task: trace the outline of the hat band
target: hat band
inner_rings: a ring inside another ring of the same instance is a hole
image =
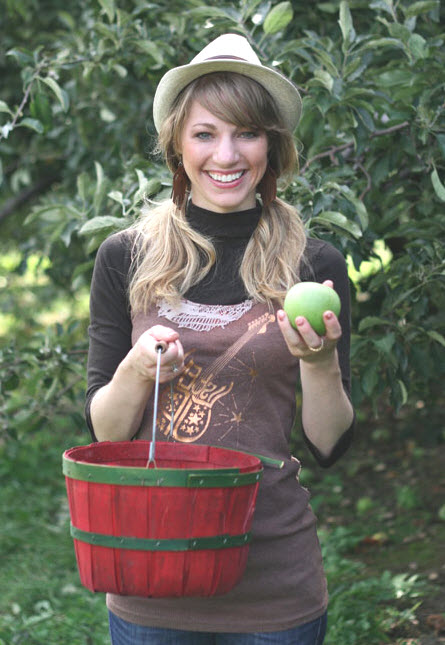
[[[246,62],[249,62],[245,59],[240,57],[228,55],[218,55],[220,56],[216,56],[204,59],[205,61],[210,60],[223,60],[227,59],[238,60]]]

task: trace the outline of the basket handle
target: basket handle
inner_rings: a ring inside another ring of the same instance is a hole
[[[167,346],[165,342],[159,341],[155,347],[157,354],[157,359],[155,383],[154,402],[153,414],[152,439],[150,445],[148,461],[146,467],[155,467],[155,451],[156,429],[157,413],[158,409],[159,387],[161,356],[166,350]]]
[[[157,353],[157,359],[155,383],[152,434],[152,439],[150,443],[149,455],[146,468],[152,467],[156,467],[155,458],[156,428],[157,415],[158,409],[159,391],[160,371],[161,355],[167,351],[168,347],[167,343],[163,341],[158,341],[155,346],[155,349]],[[173,388],[173,384],[171,381],[170,386],[171,420],[170,427],[170,438],[173,434],[174,420],[174,407]]]

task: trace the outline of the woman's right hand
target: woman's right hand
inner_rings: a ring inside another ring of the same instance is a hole
[[[161,345],[166,348],[161,355],[160,377],[159,379],[161,383],[167,382],[178,376],[184,367],[184,351],[177,332],[167,327],[161,325],[157,325],[143,332],[122,363],[124,369],[130,370],[142,380],[150,382],[154,382],[156,378],[156,371],[158,356],[157,348]]]

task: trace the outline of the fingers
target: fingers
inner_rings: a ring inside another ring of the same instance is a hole
[[[328,354],[333,352],[341,335],[341,327],[337,317],[332,311],[328,311],[324,312],[323,317],[326,329],[326,334],[322,337],[317,334],[306,319],[300,316],[295,319],[296,329],[291,325],[286,313],[282,310],[277,311],[277,320],[281,331],[291,353],[295,356],[303,360],[308,360],[312,362],[323,359]]]
[[[129,353],[128,358],[130,365],[143,379],[154,381],[156,377],[156,372],[159,350],[161,350],[160,367],[160,371],[159,378],[160,382],[166,382],[176,377],[184,369],[184,351],[177,332],[169,328],[158,325],[151,328],[142,334],[132,349]]]

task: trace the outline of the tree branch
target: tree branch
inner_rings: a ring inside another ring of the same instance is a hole
[[[14,129],[19,118],[22,114],[24,108],[28,100],[31,90],[33,84],[35,80],[40,73],[41,69],[44,68],[46,63],[41,62],[38,66],[32,76],[31,79],[26,87],[21,103],[17,109],[12,121],[10,125],[10,132]],[[1,132],[0,134],[0,141],[5,137]]]
[[[308,160],[301,169],[300,174],[303,175],[309,166],[315,161],[322,158],[326,157],[330,157],[334,164],[335,163],[334,159],[334,155],[338,152],[340,152],[349,148],[353,147],[354,144],[352,143],[347,143],[336,147],[332,147],[326,151],[319,153],[313,157]]]
[[[344,151],[354,146],[354,142],[349,142],[336,147],[332,147],[325,151],[319,153],[307,161],[301,169],[300,174],[303,175],[310,165],[315,161],[322,158],[330,157],[332,162],[336,164],[334,154]],[[370,133],[370,138],[380,137],[398,131],[407,127],[411,124],[407,121],[404,122],[385,129],[375,131]]]

